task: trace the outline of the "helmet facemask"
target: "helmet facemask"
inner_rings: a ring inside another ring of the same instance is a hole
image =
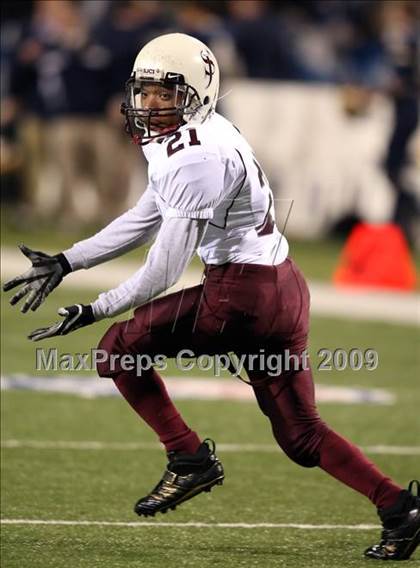
[[[195,89],[185,83],[182,75],[168,73],[164,80],[148,79],[139,79],[133,74],[126,84],[126,98],[120,109],[126,120],[126,129],[136,143],[142,145],[146,144],[153,140],[176,131],[181,126],[190,121],[202,106],[198,94]],[[143,105],[143,93],[147,92],[147,87],[155,86],[162,88],[169,93],[174,104],[165,108],[150,108]],[[170,116],[174,120],[167,120]]]

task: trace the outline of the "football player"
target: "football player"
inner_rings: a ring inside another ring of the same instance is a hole
[[[215,111],[219,87],[218,61],[204,43],[183,34],[167,34],[150,41],[139,53],[126,87],[126,99],[122,107],[128,131],[143,150],[148,162],[148,187],[136,205],[97,234],[54,256],[22,247],[22,252],[33,262],[30,271],[4,285],[6,290],[24,284],[11,300],[12,305],[27,296],[21,311],[36,310],[68,272],[90,268],[155,239],[144,265],[124,283],[102,294],[89,305],[76,304],[59,310],[63,320],[47,328],[37,329],[28,337],[35,341],[68,333],[99,320],[113,317],[135,307],[133,318],[112,325],[98,345],[110,358],[98,364],[98,375],[111,378],[133,409],[155,432],[167,452],[168,464],[161,480],[150,493],[136,502],[135,513],[149,517],[164,512],[224,481],[224,472],[211,439],[202,440],[186,424],[168,395],[163,380],[153,367],[140,373],[121,364],[124,354],[174,357],[181,349],[190,349],[197,355],[235,353],[241,355],[291,353],[299,362],[288,372],[269,373],[259,358],[259,367],[248,365],[247,372],[259,406],[270,422],[275,439],[291,460],[306,468],[318,467],[346,485],[366,496],[377,508],[384,527],[380,543],[369,548],[364,555],[377,559],[408,559],[420,541],[420,501],[417,481],[412,481],[406,491],[377,469],[354,445],[333,431],[320,417],[315,404],[312,372],[303,357],[307,345],[309,321],[309,290],[302,274],[288,254],[288,242],[275,225],[273,198],[269,184],[250,146],[237,129]],[[154,300],[177,281],[196,251],[205,265],[203,284]]]

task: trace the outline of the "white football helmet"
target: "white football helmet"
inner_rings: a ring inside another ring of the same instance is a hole
[[[126,99],[121,108],[122,113],[126,116],[127,129],[136,143],[145,144],[158,137],[176,130],[182,125],[188,123],[195,124],[204,122],[215,111],[219,88],[219,69],[215,56],[205,44],[189,35],[178,33],[172,33],[157,37],[145,45],[137,55],[131,76],[126,85]],[[175,91],[175,106],[163,109],[142,108],[141,97],[142,88],[148,84],[158,84]],[[153,130],[152,118],[164,116],[177,116],[176,124],[164,130]]]

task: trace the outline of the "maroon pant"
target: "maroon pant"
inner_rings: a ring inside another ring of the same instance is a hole
[[[182,350],[190,348],[196,355],[234,352],[239,355],[264,353],[263,364],[246,368],[260,408],[270,421],[274,436],[279,445],[292,460],[305,467],[319,466],[340,481],[364,494],[380,507],[392,505],[401,489],[387,478],[353,445],[334,432],[321,420],[315,404],[312,374],[308,365],[291,365],[291,370],[273,376],[267,372],[266,360],[269,354],[301,356],[306,348],[309,328],[309,293],[304,277],[290,258],[278,266],[268,266],[230,263],[220,266],[207,266],[203,284],[153,301],[135,310],[133,319],[112,325],[99,344],[99,348],[115,355],[129,354],[133,355],[146,354],[151,357],[161,354],[172,357]],[[139,378],[135,370],[125,371],[118,362],[111,367],[108,360],[98,365],[99,376],[113,378],[120,391],[138,414],[154,429],[167,450],[195,451],[200,443],[199,437],[185,424],[169,397],[162,379],[153,368],[142,372]]]

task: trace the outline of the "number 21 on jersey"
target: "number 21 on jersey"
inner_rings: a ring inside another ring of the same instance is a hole
[[[196,128],[190,128],[185,131],[177,131],[171,135],[171,139],[167,146],[167,154],[169,158],[174,154],[184,149],[185,145],[183,141],[180,141],[184,134],[188,137],[188,146],[196,146],[201,145],[201,142],[198,140]]]

